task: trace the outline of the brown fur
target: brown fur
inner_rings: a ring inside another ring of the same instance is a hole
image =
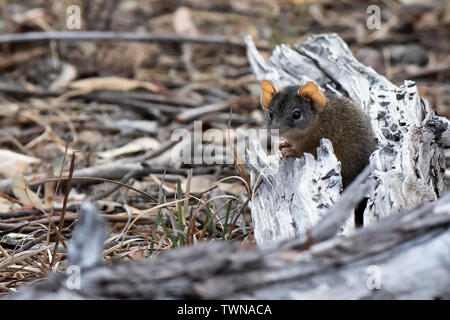
[[[334,150],[336,156],[341,163],[341,169],[344,187],[351,183],[364,168],[368,163],[370,154],[376,149],[376,145],[373,132],[369,120],[364,112],[350,99],[329,94],[325,94],[327,102],[325,108],[320,112],[316,114],[310,126],[304,129],[293,128],[289,130],[283,135],[295,150],[295,157],[301,157],[304,152],[310,153],[316,156],[316,148],[319,147],[321,138],[328,138],[332,143]]]
[[[268,80],[262,80],[261,85],[261,106],[267,111],[265,115],[266,125],[271,129],[279,129],[282,136],[286,138],[288,143],[280,145],[283,157],[300,157],[306,152],[316,156],[316,150],[319,146],[321,138],[328,138],[332,143],[335,154],[341,163],[341,171],[344,187],[350,184],[369,162],[369,156],[376,148],[374,136],[368,117],[352,100],[344,97],[337,96],[329,92],[324,93],[320,92],[318,86],[311,81],[300,87],[296,86],[286,87],[280,91]]]

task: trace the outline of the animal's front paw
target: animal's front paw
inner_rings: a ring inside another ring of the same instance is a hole
[[[293,146],[287,141],[283,141],[279,143],[278,146],[278,147],[280,150],[284,148],[290,148]]]
[[[281,154],[283,158],[292,157],[297,157],[297,152],[294,148],[290,147],[286,147],[281,150]]]

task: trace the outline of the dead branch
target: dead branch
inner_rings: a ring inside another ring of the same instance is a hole
[[[8,296],[12,299],[188,299],[337,299],[450,299],[450,257],[448,253],[450,237],[450,192],[442,199],[405,213],[393,215],[347,237],[338,237],[310,246],[307,251],[297,249],[298,242],[294,240],[281,248],[278,243],[265,248],[242,250],[236,242],[211,242],[169,251],[151,260],[120,262],[109,268],[99,265],[99,244],[103,244],[104,234],[101,221],[95,218],[96,209],[81,206],[82,214],[92,216],[84,219],[76,231],[77,246],[72,246],[71,265],[87,266],[81,269],[81,289],[70,289],[65,275],[52,276],[37,285],[22,288],[17,295]],[[372,285],[371,277],[374,268],[378,273],[379,286]],[[331,208],[329,215],[340,214]]]
[[[255,225],[255,239],[264,246],[246,250],[234,242],[214,241],[168,251],[149,260],[119,262],[108,268],[100,263],[106,230],[93,205],[81,205],[81,220],[75,232],[75,244],[71,246],[68,263],[81,268],[79,289],[71,289],[69,275],[53,274],[39,284],[21,289],[18,294],[7,297],[15,299],[174,299],[178,298],[229,299],[450,299],[450,257],[448,253],[450,240],[450,193],[443,195],[445,165],[441,146],[449,136],[448,122],[434,114],[425,100],[421,99],[414,84],[408,81],[400,88],[356,61],[343,41],[335,35],[319,35],[294,47],[278,46],[268,63],[261,58],[251,40],[247,39],[249,60],[258,79],[266,78],[281,85],[299,84],[309,79],[332,91],[352,97],[369,113],[379,144],[379,149],[371,156],[370,165],[341,195],[340,167],[329,140],[323,139],[315,160],[311,154],[299,159],[279,160],[279,154],[267,155],[256,140],[246,156],[254,192],[250,204]],[[364,196],[369,196],[369,205],[366,211],[368,226],[355,232],[347,222],[354,206]],[[128,166],[117,179],[137,168]],[[89,173],[97,175],[102,169],[111,174],[105,167]],[[345,234],[335,238],[336,232]],[[25,259],[20,255],[11,259]]]
[[[62,41],[92,41],[109,40],[154,42],[185,43],[212,44],[242,48],[246,46],[243,41],[224,36],[214,35],[205,36],[205,35],[200,36],[172,35],[153,34],[140,32],[119,32],[97,31],[51,31],[47,32],[34,32],[7,34],[0,35],[0,43],[17,43],[24,42],[47,41],[55,40]],[[258,49],[263,50],[268,50],[267,46],[258,45]]]

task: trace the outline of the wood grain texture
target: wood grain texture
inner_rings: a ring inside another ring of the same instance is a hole
[[[322,140],[317,160],[308,155],[301,159],[280,160],[279,155],[267,155],[256,140],[246,156],[253,186],[259,183],[250,204],[255,225],[255,237],[260,246],[245,250],[236,242],[214,241],[168,251],[148,260],[134,261],[120,261],[109,267],[99,264],[99,249],[103,243],[106,231],[101,220],[94,218],[98,211],[93,206],[82,205],[80,214],[90,218],[80,219],[80,225],[76,229],[68,263],[81,266],[81,288],[76,290],[68,289],[69,275],[51,274],[43,281],[31,286],[22,288],[8,299],[293,299],[450,299],[450,193],[444,194],[443,170],[445,165],[440,144],[446,144],[447,121],[436,116],[427,103],[418,96],[415,85],[408,81],[400,88],[355,61],[344,42],[335,35],[318,35],[293,48],[278,46],[268,64],[257,52],[249,38],[247,40],[249,59],[258,79],[266,78],[281,85],[313,81],[338,93],[353,96],[369,114],[381,147],[372,155],[370,166],[341,194],[340,165],[328,140]],[[353,232],[348,222],[353,207],[366,193],[370,198],[367,212],[368,226]],[[372,288],[373,270],[377,271],[380,288]]]
[[[246,37],[247,47],[247,55],[253,72],[258,80],[266,79],[279,86],[302,85],[309,81],[314,81],[322,88],[351,98],[358,103],[368,115],[377,139],[379,149],[373,153],[370,159],[371,179],[376,182],[368,194],[369,200],[365,215],[365,223],[370,224],[387,215],[412,208],[421,203],[436,200],[444,190],[445,160],[442,145],[448,144],[448,120],[436,115],[427,101],[419,96],[417,88],[413,81],[406,81],[399,88],[372,69],[363,65],[356,60],[344,42],[336,34],[314,35],[303,42],[299,42],[292,48],[286,45],[277,46],[269,60],[265,61],[258,52],[250,37]],[[302,159],[292,160],[277,172],[270,169],[270,178],[261,180],[260,189],[270,189],[270,184],[275,184],[276,192],[261,191],[255,194],[251,206],[255,227],[255,238],[260,243],[291,236],[293,234],[300,235],[323,216],[324,208],[330,207],[339,197],[335,186],[337,178],[335,175],[327,175],[331,167],[335,167],[335,172],[339,175],[334,153],[329,151],[316,161],[307,155]],[[252,170],[252,176],[257,176],[275,156],[252,155],[253,151],[249,151],[251,160],[257,157],[264,160],[248,165]],[[274,225],[285,225],[288,220],[297,228],[273,229]],[[295,204],[287,206],[284,199],[288,193],[293,195],[288,199],[295,199]],[[354,228],[349,221],[342,229],[347,233]],[[312,194],[314,189],[320,190],[316,196]],[[272,233],[267,230],[283,230]],[[292,170],[299,173],[288,175]]]
[[[109,267],[98,265],[81,269],[81,288],[73,291],[67,287],[69,276],[50,274],[47,279],[33,286],[21,288],[18,294],[7,296],[8,299],[202,299],[436,299],[450,299],[450,192],[443,198],[411,211],[393,215],[356,232],[348,237],[336,237],[307,247],[296,238],[270,244],[263,248],[243,249],[235,242],[211,242],[171,250],[149,260],[119,262]],[[86,234],[92,227],[79,227],[77,238],[87,237],[92,241],[102,241],[101,232]],[[372,286],[373,268],[378,271],[380,288],[374,290]],[[76,259],[76,263],[84,263],[84,258],[91,260],[89,255],[83,254],[81,259]],[[99,219],[90,219],[95,223],[100,223]],[[331,207],[330,214],[337,214]],[[82,250],[92,250],[85,246]],[[88,218],[83,223],[90,223]],[[84,206],[82,210],[91,209]]]

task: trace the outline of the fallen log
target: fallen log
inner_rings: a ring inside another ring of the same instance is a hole
[[[448,145],[448,120],[436,115],[429,105],[428,101],[420,97],[414,81],[405,81],[404,85],[397,87],[372,69],[361,64],[355,59],[345,43],[335,34],[313,36],[291,48],[286,45],[277,46],[267,63],[259,54],[250,37],[246,38],[248,59],[258,80],[267,79],[280,86],[302,85],[309,81],[313,81],[325,89],[351,98],[358,103],[369,116],[379,146],[370,159],[370,178],[374,183],[367,195],[369,199],[364,215],[365,224],[370,224],[387,215],[410,209],[422,203],[438,199],[445,189],[445,160],[442,145]],[[329,142],[324,138],[316,161],[309,153],[300,159],[279,160],[280,154],[267,155],[259,145],[248,151],[247,158],[252,184],[259,179],[260,185],[250,205],[255,226],[255,238],[260,244],[295,235],[302,235],[323,216],[324,212],[337,201],[342,183],[340,179],[340,166]],[[350,218],[342,227],[340,233],[349,234],[354,228],[354,223]]]
[[[20,289],[18,294],[8,296],[9,299],[320,299],[450,299],[450,192],[441,199],[424,205],[417,209],[388,217],[347,237],[336,237],[311,246],[296,239],[287,240],[260,248],[243,250],[236,242],[210,242],[184,248],[174,249],[149,260],[119,262],[109,268],[101,264],[101,250],[105,236],[105,228],[93,205],[82,205],[80,214],[82,218],[75,231],[74,240],[69,251],[69,270],[73,270],[73,266],[80,268],[78,273],[53,274],[38,284]],[[339,213],[331,208],[328,217]]]

